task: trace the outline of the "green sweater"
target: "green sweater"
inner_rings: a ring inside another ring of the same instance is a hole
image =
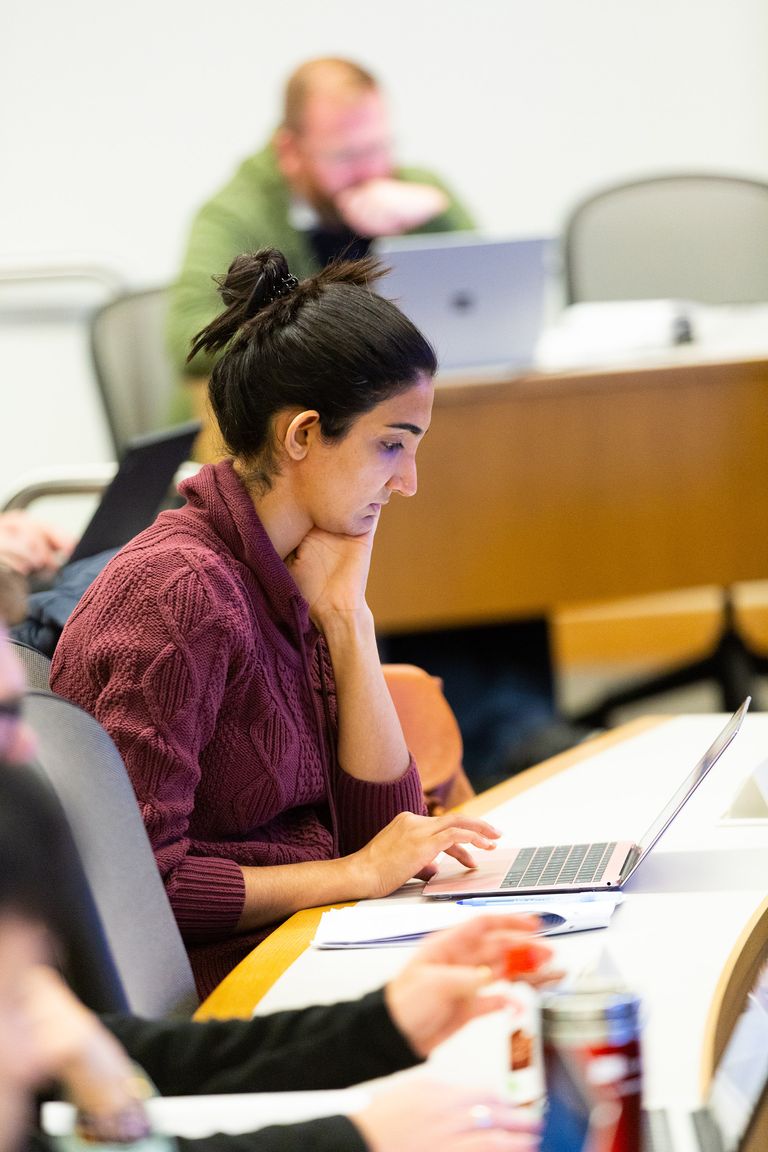
[[[199,354],[189,366],[185,362],[191,340],[223,308],[213,276],[224,274],[236,255],[270,245],[282,250],[293,274],[302,279],[317,270],[317,262],[306,234],[296,230],[289,219],[290,197],[289,189],[278,169],[274,150],[271,145],[244,161],[232,179],[200,209],[193,221],[181,272],[171,294],[168,324],[168,345],[175,367],[182,374],[200,376],[209,374],[213,361]],[[446,211],[420,227],[419,231],[434,232],[472,229],[474,225],[470,215],[434,175],[421,169],[405,168],[396,171],[398,179],[440,187],[450,196],[450,204]]]

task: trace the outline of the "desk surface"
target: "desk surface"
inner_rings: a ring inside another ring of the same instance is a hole
[[[313,937],[324,908],[309,908],[292,916],[260,944],[227,976],[201,1005],[195,1014],[198,1019],[249,1017],[257,1004],[289,966],[308,946]],[[484,815],[513,797],[594,754],[594,750],[611,747],[661,722],[654,719],[640,719],[632,722],[587,744],[569,750],[475,797],[461,806],[461,810],[477,816]]]
[[[768,948],[768,903],[764,878],[768,868],[768,827],[723,827],[718,822],[744,777],[763,759],[768,733],[768,714],[748,716],[743,731],[630,882],[608,931],[555,938],[558,963],[577,969],[590,945],[606,948],[626,979],[640,990],[648,1009],[645,1033],[648,1101],[669,1102],[669,1092],[692,1102],[700,1100],[753,977]],[[646,826],[721,725],[721,717],[701,716],[638,721],[542,765],[469,802],[475,812],[492,811],[501,828],[524,827],[531,843],[541,840],[544,825],[555,838],[575,822],[575,836],[600,834],[591,830],[610,812],[612,821],[623,811],[624,824],[615,834],[636,836]],[[356,953],[321,953],[307,948],[321,910],[309,910],[291,918],[230,975],[200,1009],[199,1017],[248,1015],[266,991],[260,1011],[293,1004],[357,994],[387,978],[404,961],[403,949],[378,949],[366,952],[364,964]],[[608,796],[605,804],[584,805],[585,796]]]
[[[431,427],[419,452],[419,491],[413,499],[393,499],[379,524],[369,584],[369,599],[380,631],[477,623],[543,613],[563,603],[624,597],[679,588],[765,578],[768,571],[768,536],[763,522],[768,493],[768,358],[713,363],[679,362],[662,366],[532,375],[506,380],[454,380],[438,383]]]

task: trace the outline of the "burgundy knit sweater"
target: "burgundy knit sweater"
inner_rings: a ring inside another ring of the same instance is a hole
[[[307,604],[268,536],[229,461],[207,466],[180,487],[187,505],[164,513],[110,562],[82,599],[63,632],[53,660],[52,688],[94,715],[113,738],[127,766],[176,918],[188,947],[200,994],[205,995],[270,929],[234,935],[245,902],[241,865],[268,865],[333,858],[359,849],[400,811],[423,812],[422,788],[414,762],[395,783],[364,783],[345,773],[336,763],[336,705],[333,672],[327,646],[310,620]]]

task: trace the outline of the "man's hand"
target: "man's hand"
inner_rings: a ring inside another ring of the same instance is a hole
[[[337,210],[347,225],[360,236],[371,237],[398,235],[416,229],[446,210],[449,203],[447,195],[439,189],[429,185],[411,183],[389,178],[378,178],[344,189],[334,198]]]

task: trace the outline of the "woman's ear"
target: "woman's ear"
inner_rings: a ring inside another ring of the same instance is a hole
[[[280,435],[280,439],[285,450],[291,459],[300,460],[306,456],[313,433],[320,428],[320,420],[319,413],[314,410],[305,410],[294,415],[289,421]]]

